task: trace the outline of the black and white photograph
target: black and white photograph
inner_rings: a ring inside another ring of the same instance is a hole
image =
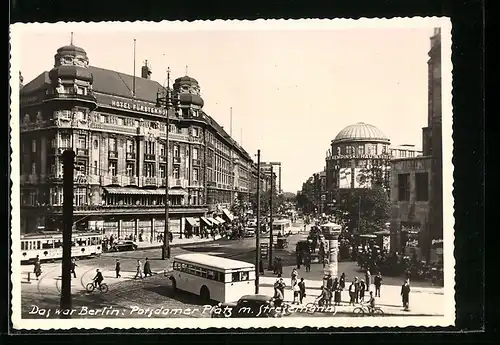
[[[213,21],[180,22],[35,23],[11,25],[12,273],[12,321],[15,329],[186,328],[448,326],[455,324],[454,255],[451,23],[447,18],[403,18],[399,19]]]

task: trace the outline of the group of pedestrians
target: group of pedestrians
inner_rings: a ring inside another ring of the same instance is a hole
[[[292,304],[302,304],[305,296],[306,298],[306,286],[303,276],[299,279],[297,270],[294,268],[291,274],[291,282],[290,286],[293,293],[293,300]],[[284,301],[286,284],[281,274],[278,274],[278,278],[274,284],[274,302],[277,307],[281,306],[282,302]]]

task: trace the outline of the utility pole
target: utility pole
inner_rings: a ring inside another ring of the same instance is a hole
[[[359,196],[358,199],[358,234],[361,234],[361,196]]]
[[[166,138],[165,151],[166,161],[165,184],[165,217],[164,232],[163,236],[164,238],[162,252],[162,260],[169,259],[171,255],[170,244],[169,219],[169,167],[170,163],[169,156],[169,129],[170,125],[169,112],[173,107],[171,90],[170,89],[170,67],[167,70],[167,85],[166,90],[161,90],[163,91],[157,93],[157,101],[156,106],[159,107],[164,106],[166,110]]]
[[[260,189],[261,178],[260,155],[260,148],[257,152],[257,170],[258,168],[257,177],[257,221],[256,242],[256,246],[255,269],[255,294],[259,293],[260,259],[261,261],[260,254],[260,235],[261,227],[260,229],[261,209],[261,203],[260,205],[261,200]]]
[[[268,270],[272,271],[273,269],[273,193],[273,165],[271,165],[271,185],[270,192],[271,190],[270,197],[270,226],[269,249]]]
[[[74,165],[75,153],[73,150],[65,150],[63,154],[63,244],[62,267],[62,275],[61,293],[60,306],[61,310],[72,310],[71,280],[71,263],[73,215],[73,197],[74,193],[73,184],[75,163]],[[61,313],[61,318],[70,318],[70,313]]]

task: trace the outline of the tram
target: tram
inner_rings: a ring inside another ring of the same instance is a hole
[[[63,247],[62,231],[48,231],[42,231],[37,233],[21,235],[21,263],[32,263],[38,254],[40,261],[49,261],[62,259]],[[103,235],[99,233],[86,231],[74,231],[72,235],[72,257],[81,258],[99,256],[102,252],[102,243]]]

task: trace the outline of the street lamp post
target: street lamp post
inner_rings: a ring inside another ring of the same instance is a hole
[[[260,201],[261,203],[260,186],[261,169],[260,164],[260,148],[257,152],[257,221],[256,242],[256,246],[255,269],[255,294],[259,294],[259,287],[260,265],[260,233],[261,229],[260,228],[261,208]]]
[[[165,180],[165,216],[163,248],[162,253],[162,260],[169,259],[170,257],[170,244],[169,221],[169,160],[169,126],[170,128],[169,110],[173,108],[172,97],[172,93],[170,89],[170,68],[167,69],[167,87],[158,91],[157,96],[157,100],[156,107],[165,107],[166,111],[166,136],[165,153],[166,157]]]

